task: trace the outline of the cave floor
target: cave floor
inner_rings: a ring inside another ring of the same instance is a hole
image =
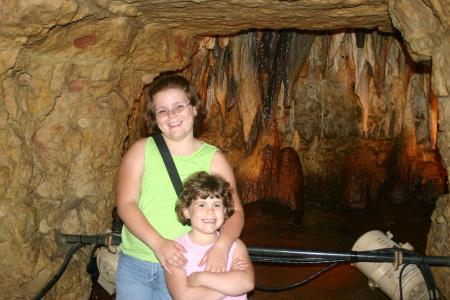
[[[390,205],[382,206],[366,211],[349,211],[334,209],[328,209],[306,208],[302,222],[296,213],[282,205],[271,202],[256,202],[245,205],[246,222],[242,237],[247,246],[285,248],[322,251],[350,251],[354,242],[363,234],[371,230],[377,229],[385,232],[389,231],[394,235],[393,240],[399,243],[409,242],[418,253],[424,254],[429,227],[432,208],[417,201],[411,201],[400,205]],[[345,299],[382,300],[389,299],[378,289],[373,290],[367,286],[367,278],[354,267],[349,264],[342,264],[328,271],[305,285],[285,291],[273,293],[256,290],[249,295],[249,299],[253,300],[280,299],[286,300],[293,299],[332,299],[336,300]],[[320,265],[281,265],[256,263],[255,268],[257,286],[272,287],[282,287],[300,281],[324,267]],[[90,299],[106,300],[115,298],[110,296],[100,287],[95,285]]]

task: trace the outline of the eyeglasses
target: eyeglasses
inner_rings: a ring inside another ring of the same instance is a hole
[[[159,110],[156,112],[155,113],[156,118],[160,118],[158,119],[164,118],[169,116],[170,112],[178,114],[182,113],[186,108],[188,106],[192,104],[188,103],[185,103],[187,104],[179,104],[174,107],[175,108],[169,109],[163,109]]]

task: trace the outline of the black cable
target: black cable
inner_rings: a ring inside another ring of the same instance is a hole
[[[65,243],[79,243],[83,245],[95,245],[104,246],[108,247],[114,245],[119,245],[121,242],[121,237],[119,234],[109,233],[104,234],[92,235],[80,235],[64,234],[60,234],[60,239]]]
[[[86,267],[86,269],[87,273],[91,275],[91,280],[93,285],[96,281],[97,282],[99,276],[99,272],[96,259],[96,255],[95,254],[97,249],[100,248],[100,245],[96,244],[91,249],[89,257],[89,261]]]
[[[258,256],[252,255],[250,257],[253,262],[271,263],[288,264],[321,264],[339,262],[347,262],[346,260],[340,259],[335,259],[331,260],[329,259],[315,258],[301,257],[297,258],[293,257],[286,258],[280,257],[276,257]]]
[[[33,299],[34,300],[39,300],[46,295],[46,294],[54,285],[57,282],[64,272],[68,264],[73,256],[82,246],[82,244],[78,243],[76,243],[70,248],[68,253],[66,255],[63,263],[60,267],[56,274],[53,277],[36,295]]]
[[[271,287],[259,286],[255,286],[255,289],[267,292],[278,292],[283,291],[301,286],[311,281],[321,275],[325,272],[329,270],[339,264],[341,262],[335,262],[325,267],[319,271],[300,281],[283,287]]]
[[[439,299],[439,294],[437,291],[434,279],[434,277],[429,266],[430,265],[422,264],[418,266],[423,276],[427,286],[429,297],[430,300],[435,300]]]
[[[435,259],[429,260],[424,256],[421,257],[422,261],[419,263],[414,263],[418,268],[421,272],[427,287],[428,292],[430,300],[435,300],[439,299],[439,294],[437,290],[433,274],[432,273],[430,267],[428,263],[434,263]],[[416,252],[407,249],[401,248],[397,248],[397,251],[403,251],[403,259],[407,258],[409,254],[418,256]],[[400,284],[400,291],[402,294],[402,287]],[[445,258],[448,259],[448,257]],[[408,265],[408,263],[405,264]]]
[[[91,258],[95,256],[95,253],[98,248],[100,248],[100,245],[96,244],[91,248],[89,257]]]

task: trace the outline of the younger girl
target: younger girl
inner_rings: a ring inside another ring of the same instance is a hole
[[[222,225],[234,212],[229,184],[218,176],[210,175],[205,172],[198,172],[187,179],[185,183],[175,209],[181,224],[190,225],[192,230],[175,240],[186,249],[187,264],[184,269],[174,268],[172,273],[165,272],[167,285],[174,300],[181,299],[247,299],[246,294],[254,288],[254,271],[246,247],[242,241],[238,239],[234,242],[229,251],[226,271],[221,273],[204,271],[204,266],[200,266],[200,261],[209,248],[218,240],[218,231]]]

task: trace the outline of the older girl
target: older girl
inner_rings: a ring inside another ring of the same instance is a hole
[[[164,279],[164,270],[170,274],[173,268],[181,268],[186,264],[185,249],[173,239],[189,230],[178,222],[174,210],[177,196],[152,136],[137,141],[124,156],[119,170],[116,203],[119,214],[124,223],[122,234],[121,254],[116,279],[116,299],[170,299]],[[161,131],[163,137],[169,149],[182,180],[195,172],[204,171],[221,176],[230,183],[235,212],[221,228],[219,237],[199,263],[206,266],[205,270],[212,272],[225,272],[230,247],[239,236],[243,226],[244,218],[242,206],[236,191],[235,178],[231,167],[223,154],[214,147],[195,138],[193,133],[194,119],[198,112],[199,99],[194,89],[186,79],[179,75],[165,75],[155,79],[149,88],[149,100],[147,108],[147,115],[149,126]]]

